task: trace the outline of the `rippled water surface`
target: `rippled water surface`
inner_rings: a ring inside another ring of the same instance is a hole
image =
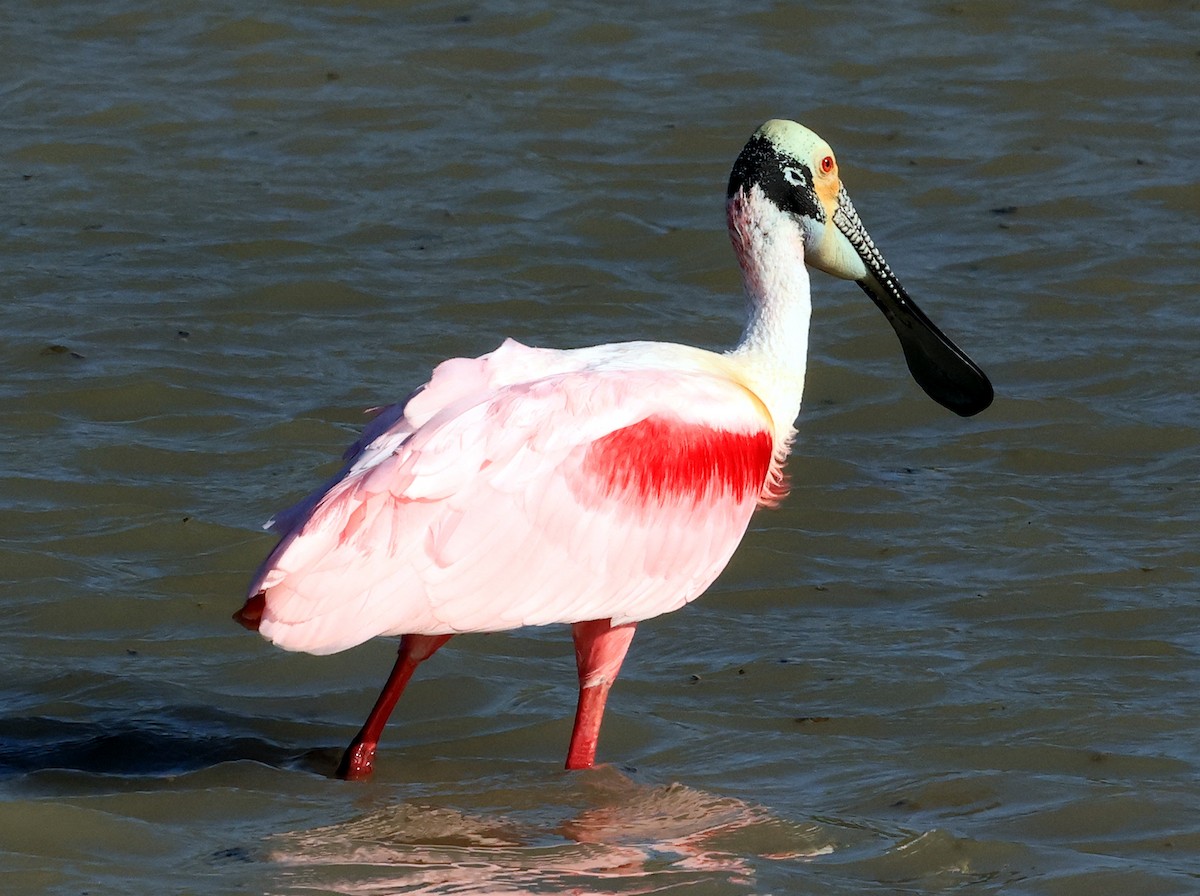
[[[0,602],[0,893],[191,893],[1184,894],[1200,891],[1200,653],[1197,444],[1200,427],[1200,204],[1196,2],[612,4],[312,2],[255,4],[100,2],[25,3],[0,29],[0,271]],[[983,416],[962,421],[931,403],[910,380],[887,324],[854,286],[817,276],[810,376],[786,504],[759,515],[735,561],[707,596],[684,611],[642,624],[611,703],[595,772],[560,772],[576,694],[569,634],[560,628],[458,638],[422,668],[386,736],[373,782],[349,786],[328,776],[390,667],[395,644],[381,640],[330,658],[282,653],[231,623],[248,577],[272,542],[258,525],[329,472],[368,407],[402,398],[440,358],[488,352],[505,336],[552,347],[649,337],[720,347],[737,339],[743,308],[722,214],[728,167],[753,128],[770,116],[796,117],[832,142],[861,217],[913,295],[992,375],[998,399]]]

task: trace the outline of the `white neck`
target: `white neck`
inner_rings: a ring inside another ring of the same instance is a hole
[[[745,364],[745,371],[775,419],[778,428],[790,428],[799,411],[806,369],[811,309],[809,278],[805,264],[802,232],[793,219],[765,198],[757,185],[747,194],[739,191],[727,204],[729,231],[742,272],[749,308],[749,320],[738,345],[728,354]]]

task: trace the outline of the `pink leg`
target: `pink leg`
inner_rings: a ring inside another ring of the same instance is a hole
[[[451,635],[405,635],[401,640],[396,663],[383,689],[362,728],[351,742],[344,754],[337,771],[337,777],[347,780],[362,780],[370,777],[373,769],[373,762],[380,736],[398,700],[418,665],[427,659],[450,639]]]
[[[575,721],[566,762],[566,769],[584,769],[593,767],[604,709],[609,691],[617,676],[635,631],[635,624],[631,623],[613,627],[609,619],[576,623],[572,626],[580,688]]]

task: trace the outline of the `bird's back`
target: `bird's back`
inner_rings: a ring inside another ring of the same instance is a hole
[[[446,361],[406,403],[381,410],[347,454],[347,465],[333,481],[272,521],[283,538],[256,576],[249,594],[260,601],[258,629],[282,647],[319,653],[335,652],[381,634],[440,634],[609,618],[617,624],[669,612],[700,595],[723,569],[743,535],[754,506],[780,482],[780,445],[772,422],[756,395],[730,375],[720,356],[680,346],[640,343],[566,351],[534,349],[509,341],[487,356]]]

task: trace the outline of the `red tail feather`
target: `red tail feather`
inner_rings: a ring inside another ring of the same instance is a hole
[[[247,600],[242,608],[233,614],[233,618],[240,624],[251,631],[258,631],[261,620],[265,607],[265,595],[262,591]]]

